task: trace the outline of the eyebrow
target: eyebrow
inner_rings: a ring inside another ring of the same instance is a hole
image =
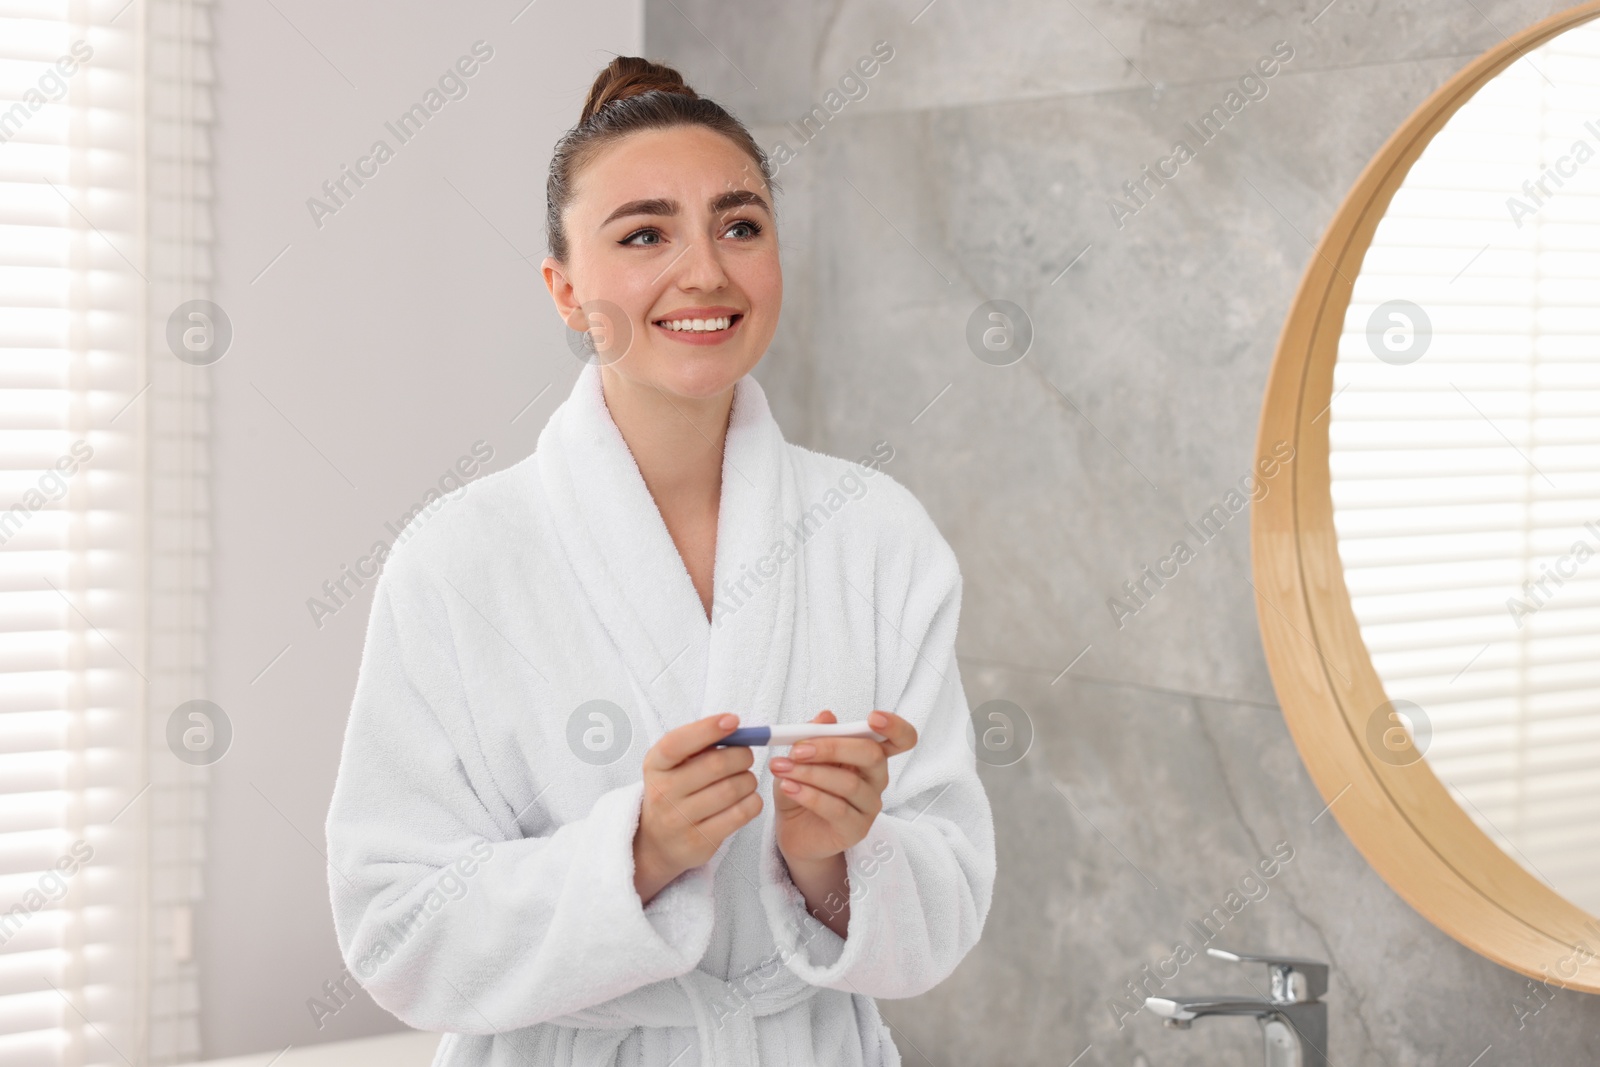
[[[652,198],[628,202],[618,207],[601,223],[602,227],[620,218],[639,215],[662,216],[676,216],[681,208],[675,200]],[[756,207],[770,215],[771,211],[765,199],[755,192],[747,190],[739,190],[726,193],[711,201],[710,206],[713,213],[721,214],[740,207]]]

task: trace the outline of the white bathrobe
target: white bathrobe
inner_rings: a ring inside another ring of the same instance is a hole
[[[716,545],[713,626],[603,396],[597,367],[587,365],[542,432],[532,457],[478,481],[395,547],[378,582],[326,831],[333,916],[348,972],[377,1003],[414,1028],[446,1032],[434,1065],[895,1066],[901,1059],[873,999],[914,997],[944,980],[979,938],[990,906],[995,868],[992,814],[975,767],[968,710],[954,652],[962,584],[955,556],[915,497],[885,473],[786,443],[754,378],[738,381],[726,440]],[[744,725],[806,722],[824,708],[851,722],[882,708],[906,717],[920,733],[915,749],[891,758],[883,811],[846,855],[851,901],[843,940],[808,914],[776,848],[769,749],[754,750],[764,809],[702,866],[683,873],[643,906],[633,884],[632,844],[640,818],[643,753],[667,730],[713,713],[736,712]]]

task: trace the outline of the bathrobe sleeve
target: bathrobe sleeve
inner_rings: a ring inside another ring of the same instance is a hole
[[[338,944],[351,973],[379,1005],[416,1029],[482,1034],[519,1029],[605,1002],[641,986],[691,971],[707,948],[714,918],[709,870],[688,870],[643,907],[634,887],[632,843],[639,818],[642,781],[602,793],[588,814],[536,837],[523,837],[510,806],[489,781],[455,652],[450,618],[473,610],[443,576],[422,570],[402,549],[385,567],[375,597],[327,826],[330,889]]]
[[[772,836],[763,854],[761,895],[771,930],[787,966],[812,985],[889,999],[919,996],[945,979],[978,940],[990,906],[995,870],[993,818],[968,737],[969,715],[954,652],[962,582],[955,556],[919,503],[896,482],[888,487],[904,497],[906,522],[881,540],[873,586],[877,624],[877,708],[903,715],[918,729],[918,743],[911,751],[891,757],[883,807],[863,840],[845,851],[850,895],[847,934],[843,940],[807,913],[804,899],[789,877]]]

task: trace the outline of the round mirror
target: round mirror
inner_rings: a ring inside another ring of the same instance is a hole
[[[1600,21],[1579,24],[1531,51],[1487,82],[1453,115],[1412,165],[1380,221],[1355,281],[1335,366],[1329,430],[1331,490],[1339,553],[1361,636],[1391,704],[1377,719],[1379,754],[1398,760],[1423,758],[1481,830],[1514,859],[1574,903],[1600,916],[1600,531],[1600,161]]]
[[[1264,499],[1252,519],[1258,610],[1274,682],[1298,747],[1332,812],[1379,873],[1420,912],[1466,945],[1527,975],[1600,992],[1600,803],[1600,20],[1600,4],[1588,3],[1538,24],[1477,60],[1434,94],[1394,135],[1366,169],[1320,242],[1284,329],[1264,407],[1258,454],[1294,443],[1290,492]]]

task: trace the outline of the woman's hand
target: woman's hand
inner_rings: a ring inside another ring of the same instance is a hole
[[[713,715],[666,732],[647,752],[643,764],[644,788],[639,825],[633,844],[636,889],[644,905],[678,875],[709,860],[725,838],[760,814],[763,805],[755,775],[749,771],[755,758],[747,746],[710,747],[738,726],[737,715]]]
[[[769,764],[775,776],[776,843],[792,871],[830,859],[863,839],[882,806],[882,794],[888,783],[887,758],[915,747],[918,735],[912,724],[895,714],[874,710],[868,721],[874,731],[888,738],[881,743],[870,738],[817,738],[793,746],[787,756],[774,757]],[[835,714],[827,709],[810,721],[820,723],[836,722]]]

